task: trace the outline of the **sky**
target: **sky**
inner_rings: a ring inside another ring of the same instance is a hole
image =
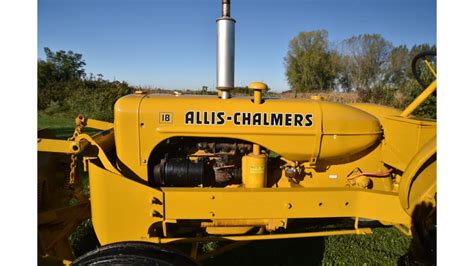
[[[38,58],[45,59],[43,48],[47,47],[53,50],[71,50],[84,56],[86,73],[102,74],[106,79],[124,81],[132,85],[148,86],[170,89],[199,89],[203,86],[215,87],[216,18],[221,15],[221,0],[38,0]],[[284,60],[290,40],[300,32],[324,29],[328,31],[330,42],[336,44],[355,35],[378,33],[395,45],[405,44],[409,47],[423,43],[436,44],[436,0],[231,0],[231,16],[236,19],[235,86],[245,86],[254,81],[265,81],[273,91],[283,91],[289,89],[285,74]]]

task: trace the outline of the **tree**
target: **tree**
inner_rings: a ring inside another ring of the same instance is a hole
[[[410,64],[411,60],[410,56],[410,52],[406,46],[407,45],[400,45],[400,46],[393,48],[390,53],[388,63],[387,70],[385,74],[385,82],[393,86],[399,86],[405,83],[410,77],[410,71],[411,73]]]
[[[86,65],[81,54],[78,54],[71,51],[66,52],[62,50],[53,53],[49,48],[44,48],[46,56],[46,60],[38,60],[38,108],[41,110],[46,108],[51,102],[55,102],[61,105],[68,94],[72,83],[79,82],[86,76],[84,66]]]
[[[362,35],[354,36],[343,41],[341,55],[342,53],[342,66],[344,67],[340,77],[343,82],[346,91],[357,90],[369,90],[378,85],[383,79],[386,63],[392,47],[391,43],[385,39],[379,34],[364,34]]]
[[[80,113],[86,116],[109,121],[113,121],[113,111],[114,103],[122,96],[132,93],[133,89],[126,82],[114,81],[112,82],[104,78],[102,74],[94,75],[92,72],[88,77],[84,68],[86,64],[82,57],[82,55],[71,51],[66,52],[62,51],[53,52],[49,49],[45,47],[46,60],[38,60],[38,104],[39,110],[43,110],[47,113],[55,113],[60,112],[74,117]]]
[[[290,41],[288,54],[284,59],[285,63],[287,79],[292,89],[296,92],[303,92],[313,90],[332,90],[335,86],[335,80],[337,72],[337,61],[338,57],[336,51],[329,48],[328,37],[328,32],[325,30],[317,30],[319,31],[301,32],[294,38]]]

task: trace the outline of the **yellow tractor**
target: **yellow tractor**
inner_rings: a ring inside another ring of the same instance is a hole
[[[42,158],[62,153],[71,156],[71,185],[76,184],[77,155],[81,154],[89,179],[90,199],[82,197],[76,205],[59,209],[39,207],[39,240],[42,253],[72,261],[70,250],[66,243],[68,234],[84,219],[91,216],[94,230],[102,247],[75,260],[73,264],[80,265],[131,262],[142,264],[151,262],[190,265],[201,259],[197,246],[208,241],[225,240],[235,241],[222,249],[228,249],[240,241],[295,238],[350,234],[371,234],[372,228],[359,226],[361,219],[375,220],[385,225],[392,225],[406,234],[428,234],[435,226],[436,194],[436,121],[414,118],[411,113],[436,90],[436,79],[403,111],[379,105],[362,103],[347,105],[327,101],[316,95],[308,99],[282,99],[262,97],[267,84],[255,81],[248,86],[253,92],[253,97],[231,97],[234,84],[234,20],[230,15],[230,1],[224,0],[222,16],[217,19],[217,82],[218,96],[158,95],[137,91],[118,100],[115,105],[113,124],[79,116],[76,120],[76,132],[69,140],[57,140],[40,135],[38,139],[38,150]],[[297,232],[286,231],[299,219],[317,219],[330,217],[352,217],[354,222],[352,229]],[[55,193],[47,193],[49,168],[46,162],[39,170],[40,202]],[[193,243],[190,258],[165,247],[170,243]],[[415,58],[413,66],[418,68],[421,59],[436,78],[436,72],[427,59],[433,53],[423,53]],[[83,132],[85,127],[99,129],[98,133],[91,135]],[[421,214],[422,219],[411,219]]]

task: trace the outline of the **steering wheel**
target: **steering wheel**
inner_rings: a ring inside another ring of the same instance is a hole
[[[413,58],[411,66],[412,68],[412,72],[415,78],[419,84],[425,88],[429,85],[425,83],[421,77],[421,71],[418,71],[417,67],[418,63],[418,62],[421,58],[425,64],[430,71],[435,77],[436,79],[436,72],[433,67],[429,61],[430,56],[431,57],[436,57],[436,50],[431,50],[433,51],[425,51],[418,54]]]

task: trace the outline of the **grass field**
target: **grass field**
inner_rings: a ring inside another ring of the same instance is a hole
[[[399,257],[406,253],[410,245],[411,239],[406,237],[395,228],[387,227],[377,227],[372,235],[353,235],[281,240],[255,241],[228,252],[204,261],[202,265],[335,265],[396,265]],[[68,138],[74,130],[74,119],[62,115],[52,116],[44,114],[38,114],[38,128],[49,127],[60,138]],[[93,241],[90,223],[86,223],[77,234],[86,239],[82,245],[76,248],[76,253],[82,253],[95,248]],[[213,243],[201,246],[204,251],[211,250],[221,243]],[[346,227],[349,220],[337,221]]]

